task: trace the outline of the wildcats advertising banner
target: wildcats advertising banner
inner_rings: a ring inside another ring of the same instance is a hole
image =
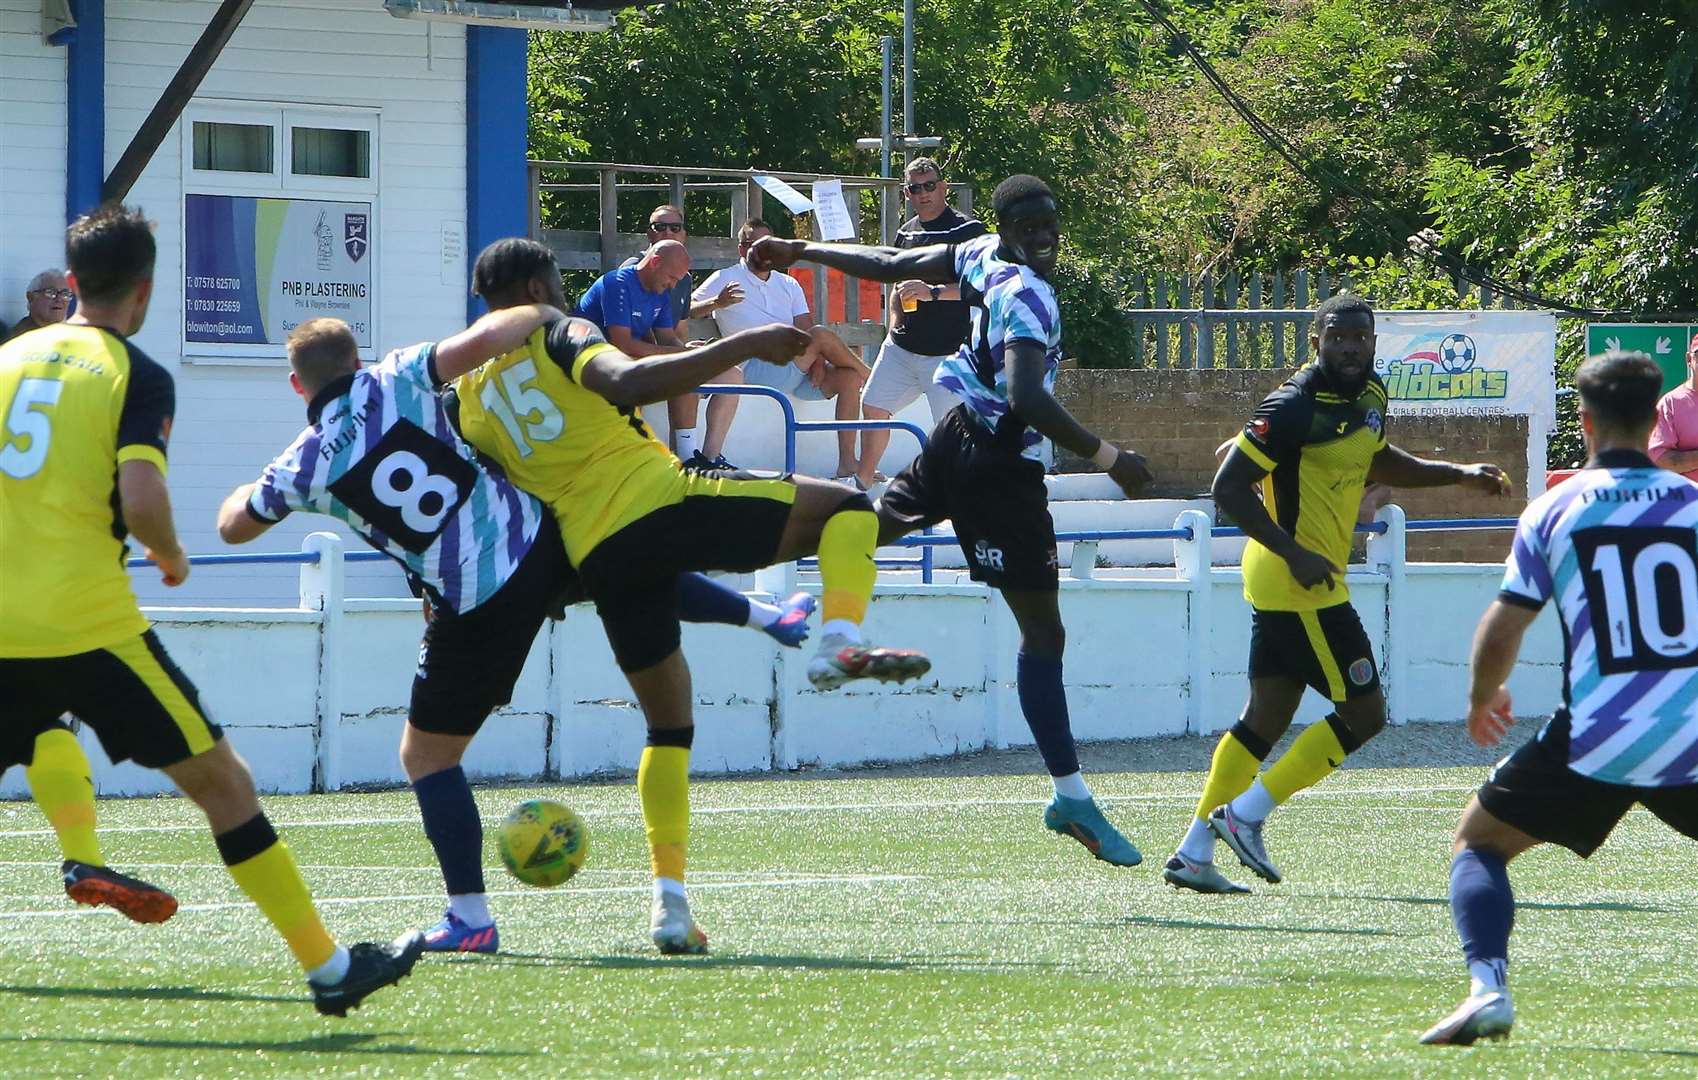
[[[185,197],[185,289],[184,340],[188,343],[227,345],[281,345],[295,326],[314,317],[337,317],[349,323],[362,349],[372,345],[371,290],[371,203],[191,194]]]
[[[1527,415],[1528,421],[1527,467],[1529,496],[1545,489],[1547,436],[1555,424],[1555,316],[1550,313],[1511,311],[1444,312],[1383,312],[1378,316],[1375,369],[1387,388],[1392,416],[1418,414],[1461,415]]]
[[[1393,414],[1432,413],[1453,415],[1476,414],[1528,415],[1548,429],[1555,419],[1555,364],[1556,322],[1553,314],[1515,311],[1383,312],[1378,316],[1375,370],[1386,385]]]

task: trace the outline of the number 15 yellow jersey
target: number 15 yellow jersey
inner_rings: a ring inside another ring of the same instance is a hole
[[[58,324],[27,333],[0,347],[0,657],[27,658],[67,656],[102,648],[147,630],[124,566],[126,533],[116,486],[118,464],[132,460],[150,461],[164,472],[166,444],[174,411],[174,386],[170,374],[120,336],[92,325]]]
[[[647,427],[637,410],[618,407],[578,382],[583,367],[600,352],[611,348],[593,323],[570,316],[540,327],[523,346],[483,365],[455,381],[462,437],[500,467],[514,484],[549,504],[556,516],[569,558],[576,566],[605,538],[654,510],[681,500],[688,482],[678,461]]]

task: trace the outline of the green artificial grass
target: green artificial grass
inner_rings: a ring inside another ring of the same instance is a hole
[[[1175,892],[1158,873],[1184,829],[1202,777],[1193,773],[1100,774],[1091,783],[1147,859],[1136,869],[1114,869],[1040,826],[1048,785],[1042,776],[879,776],[696,782],[690,874],[693,907],[713,946],[708,958],[661,958],[647,942],[648,866],[635,790],[627,783],[480,788],[477,795],[489,829],[522,798],[554,797],[585,815],[592,843],[586,870],[557,890],[528,889],[505,875],[486,836],[486,863],[504,951],[494,957],[424,957],[411,977],[341,1021],[317,1016],[285,947],[225,875],[197,811],[179,799],[102,802],[103,840],[110,863],[176,891],[184,908],[165,926],[136,926],[110,912],[75,908],[59,890],[56,847],[32,804],[0,803],[0,1076],[817,1076],[1548,1077],[1692,1075],[1698,1068],[1698,968],[1693,846],[1638,810],[1590,863],[1553,848],[1533,852],[1511,867],[1520,905],[1510,965],[1519,1018],[1511,1040],[1470,1049],[1418,1047],[1415,1037],[1459,1002],[1467,987],[1446,904],[1450,829],[1483,769],[1349,769],[1275,813],[1266,837],[1288,883],[1266,887],[1219,849],[1222,868],[1257,890],[1245,898]],[[440,917],[441,883],[409,792],[268,798],[266,804],[341,940],[387,939]]]

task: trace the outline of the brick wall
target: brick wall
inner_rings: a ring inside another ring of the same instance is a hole
[[[1144,454],[1156,476],[1155,496],[1179,496],[1207,492],[1215,470],[1214,448],[1239,431],[1252,410],[1288,373],[1264,370],[1062,370],[1055,390],[1062,403],[1097,434]],[[1503,466],[1512,477],[1517,495],[1505,500],[1448,488],[1399,491],[1395,498],[1412,519],[1514,516],[1526,503],[1526,417],[1450,417],[1399,415],[1394,411],[1390,429],[1393,442],[1410,453],[1456,461],[1489,461]],[[1498,562],[1508,553],[1508,531],[1410,533],[1409,556],[1414,561]],[[1083,471],[1092,467],[1062,451],[1058,463],[1062,471]]]

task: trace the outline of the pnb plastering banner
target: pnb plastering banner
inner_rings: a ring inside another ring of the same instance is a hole
[[[185,277],[184,342],[225,345],[281,345],[299,323],[315,317],[337,317],[349,323],[361,348],[372,346],[371,247],[371,203],[191,194],[185,196]]]
[[[1378,317],[1375,370],[1386,385],[1393,415],[1417,413],[1527,415],[1545,430],[1555,421],[1555,315],[1548,313],[1511,311],[1381,312]]]

